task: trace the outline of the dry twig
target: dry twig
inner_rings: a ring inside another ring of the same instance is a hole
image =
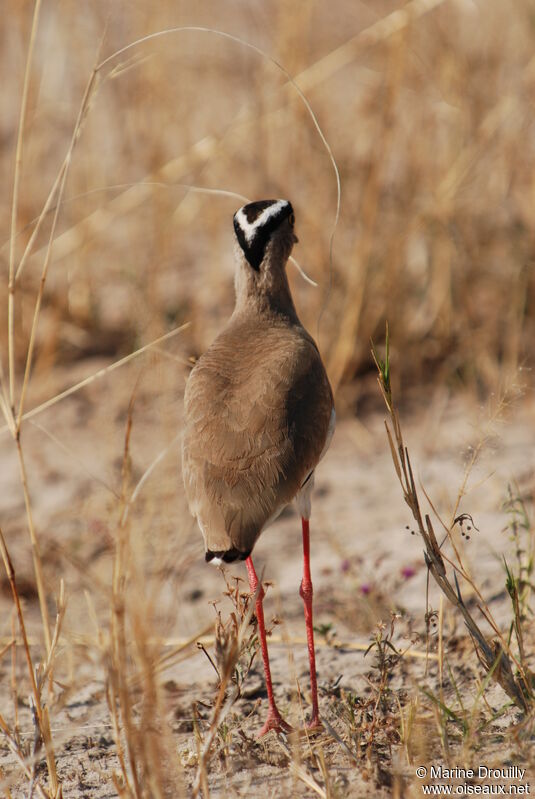
[[[379,356],[372,343],[372,353],[378,372],[378,382],[390,416],[391,429],[386,420],[385,426],[393,462],[405,501],[410,509],[425,546],[424,556],[428,569],[440,589],[453,606],[460,611],[474,644],[477,655],[487,674],[491,675],[502,687],[514,704],[525,712],[534,706],[533,689],[529,678],[501,635],[498,640],[488,640],[473,617],[462,598],[457,572],[468,579],[463,567],[457,568],[442,555],[429,514],[423,516],[421,509],[408,450],[404,443],[398,412],[393,402],[389,356],[388,326],[386,332],[386,349],[384,362]],[[489,609],[480,605],[479,609],[487,621],[493,622]],[[453,582],[446,569],[446,562],[454,567]],[[495,631],[499,632],[496,625],[492,623]]]

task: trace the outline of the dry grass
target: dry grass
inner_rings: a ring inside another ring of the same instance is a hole
[[[201,352],[231,308],[232,234],[229,218],[239,199],[188,192],[187,185],[236,192],[241,196],[288,195],[296,207],[301,241],[295,255],[322,288],[314,292],[295,279],[305,322],[313,329],[331,286],[321,325],[321,341],[335,384],[369,370],[368,340],[379,336],[388,317],[396,347],[404,354],[406,383],[463,382],[494,389],[501,375],[514,373],[527,354],[526,343],[533,334],[533,293],[531,200],[534,151],[531,144],[532,32],[528,4],[489,3],[484,14],[468,2],[443,2],[424,15],[425,3],[410,4],[421,17],[411,23],[386,16],[395,3],[352,11],[351,4],[338,3],[338,14],[324,20],[321,8],[293,10],[289,4],[273,2],[233,18],[205,4],[195,20],[162,1],[151,12],[141,4],[130,9],[126,26],[118,8],[106,26],[106,4],[79,11],[75,3],[47,4],[37,35],[28,91],[23,158],[19,179],[17,231],[13,258],[18,264],[70,146],[74,126],[95,62],[150,31],[194,23],[227,30],[265,49],[289,70],[310,100],[340,167],[343,195],[330,276],[329,249],[336,204],[336,184],[327,153],[296,92],[272,63],[247,47],[206,32],[177,32],[132,48],[99,70],[89,111],[68,168],[36,343],[35,371],[42,373],[56,361],[94,353],[122,353],[180,321],[193,321],[187,349]],[[16,76],[3,91],[3,185],[13,186],[13,154],[32,11],[15,2],[2,32],[6,73]],[[21,365],[25,360],[35,298],[54,215],[55,195],[28,258],[18,273],[13,356]],[[11,191],[4,191],[2,220],[11,219]],[[2,256],[10,261],[9,227],[4,227]],[[7,352],[7,320],[1,324],[3,352]]]
[[[364,795],[370,784],[383,795],[420,795],[413,766],[421,762],[468,763],[474,752],[497,741],[504,718],[525,763],[533,724],[532,595],[534,532],[530,519],[532,498],[512,489],[508,504],[514,556],[506,562],[503,583],[512,604],[506,622],[493,620],[476,573],[463,562],[452,530],[468,517],[457,512],[469,474],[463,480],[446,533],[453,552],[446,557],[420,504],[384,368],[381,376],[395,427],[389,442],[406,499],[426,544],[429,570],[463,615],[481,660],[479,667],[466,634],[448,635],[444,605],[429,614],[425,640],[412,632],[413,620],[390,615],[389,584],[380,594],[356,598],[339,585],[330,598],[341,619],[368,612],[373,632],[365,692],[334,679],[322,688],[326,725],[324,735],[255,742],[255,645],[251,602],[230,588],[216,631],[218,684],[193,695],[179,682],[206,628],[185,585],[198,560],[198,543],[177,479],[180,398],[190,358],[204,349],[232,309],[232,213],[245,197],[284,196],[295,205],[300,242],[295,258],[320,287],[313,289],[288,267],[303,323],[319,337],[342,416],[376,395],[368,341],[380,337],[388,318],[402,395],[421,398],[468,389],[482,396],[522,382],[535,332],[532,205],[535,158],[532,115],[535,29],[530,3],[488,2],[483,9],[470,0],[311,4],[273,0],[233,7],[229,4],[124,3],[26,2],[7,0],[0,30],[0,59],[6,80],[0,99],[0,172],[5,191],[0,199],[0,402],[4,469],[19,471],[19,496],[5,492],[0,507],[0,547],[6,572],[0,664],[5,681],[0,726],[9,755],[2,762],[0,789],[6,797],[242,795],[262,790],[266,776],[282,780],[271,795]],[[307,694],[290,659],[285,709],[302,720]],[[345,651],[330,622],[320,629],[334,662]],[[493,679],[523,712],[522,723],[508,706],[498,710]],[[481,628],[466,603],[465,586],[484,617]],[[345,642],[347,653],[369,648],[366,640]],[[170,716],[170,698],[181,697]]]

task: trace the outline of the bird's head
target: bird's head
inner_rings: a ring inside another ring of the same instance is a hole
[[[246,261],[253,270],[259,272],[263,263],[267,259],[272,262],[285,264],[290,254],[294,244],[298,241],[294,231],[294,212],[290,202],[284,199],[256,201],[245,205],[234,214],[234,228],[238,244]]]

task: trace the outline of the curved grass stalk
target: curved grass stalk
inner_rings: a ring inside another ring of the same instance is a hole
[[[154,346],[172,337],[189,326],[189,322],[179,327],[172,330],[115,362],[103,368],[92,374],[65,390],[47,400],[23,414],[22,421],[30,419],[86,386],[124,365]],[[6,425],[0,429],[0,435],[10,429]]]

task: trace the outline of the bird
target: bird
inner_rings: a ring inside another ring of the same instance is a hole
[[[253,201],[240,208],[233,216],[235,239],[235,308],[225,327],[196,362],[186,382],[184,398],[184,431],[182,447],[182,464],[185,492],[191,514],[195,517],[205,542],[205,561],[217,564],[245,561],[251,593],[257,596],[255,608],[268,698],[268,716],[257,737],[273,730],[286,733],[292,729],[278,711],[273,692],[263,608],[264,591],[253,565],[252,551],[260,535],[294,499],[301,517],[303,552],[303,576],[299,591],[303,600],[309,660],[312,709],[308,729],[321,729],[318,700],[313,625],[313,589],[310,566],[310,530],[311,500],[315,469],[330,444],[336,420],[332,391],[317,345],[298,318],[285,268],[297,239],[293,206],[287,199]]]

